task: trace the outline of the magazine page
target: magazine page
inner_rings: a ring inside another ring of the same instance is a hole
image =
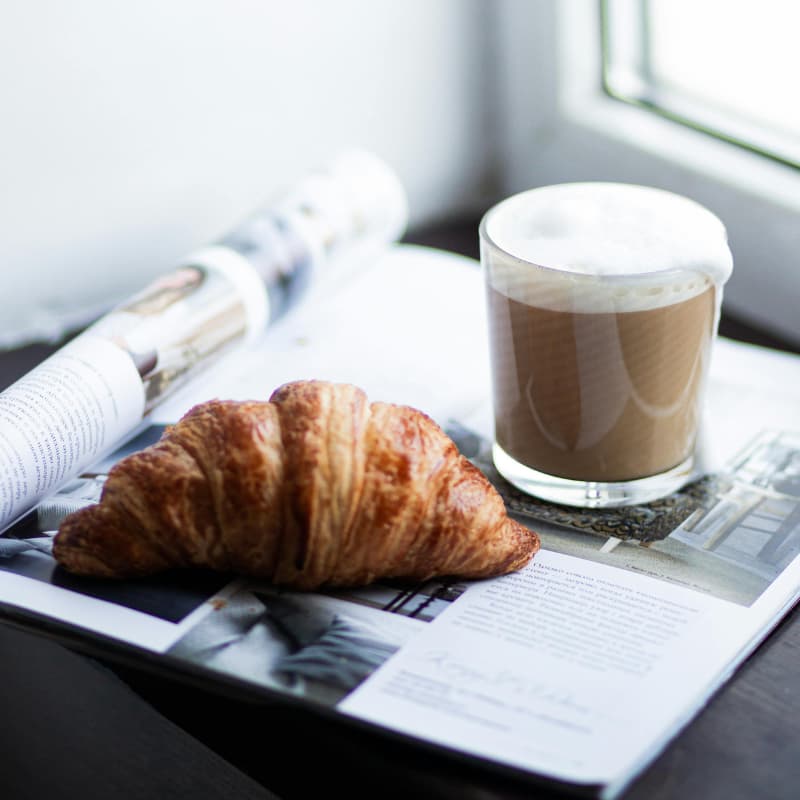
[[[260,340],[219,365],[153,411],[152,420],[158,422],[174,422],[195,403],[211,397],[266,400],[279,384],[298,379],[317,379],[356,384],[365,390],[370,399],[410,405],[425,411],[443,426],[449,418],[470,419],[488,404],[491,393],[482,278],[476,261],[459,256],[413,245],[398,245],[389,249],[351,281],[316,295],[313,302],[299,306],[268,331]]]
[[[544,550],[521,572],[474,587],[384,667],[343,702],[341,710],[397,730],[527,770],[577,783],[606,784],[627,771],[687,714],[687,699],[692,706],[734,649],[737,611],[726,604],[607,566]]]
[[[3,429],[0,444],[0,530],[34,503],[57,488],[61,482],[85,466],[138,424],[144,410],[145,398],[140,376],[128,355],[110,341],[88,334],[80,337],[55,354],[0,395],[0,423]]]
[[[520,495],[494,472],[489,455],[489,372],[481,275],[471,260],[414,247],[396,247],[348,285],[287,316],[260,341],[223,362],[150,415],[151,426],[115,456],[98,463],[0,538],[0,608],[24,610],[158,653],[179,669],[183,663],[257,691],[281,692],[340,709],[343,713],[466,753],[574,783],[605,784],[613,794],[679,730],[795,600],[800,586],[800,434],[793,431],[800,393],[800,360],[719,340],[713,361],[706,429],[706,462],[716,469],[665,500],[617,511],[571,511]],[[57,567],[48,552],[52,533],[66,511],[96,501],[113,460],[151,443],[191,405],[209,398],[264,399],[281,383],[303,377],[355,382],[372,398],[412,404],[430,413],[497,486],[513,515],[540,533],[543,546],[530,566],[515,574],[481,583],[444,579],[421,582],[381,581],[360,589],[310,593],[283,592],[266,582],[204,572],[167,574],[133,582],[80,579]]]
[[[736,459],[730,471],[705,480],[657,503],[620,510],[573,510],[528,499],[498,476],[488,461],[488,443],[468,443],[463,429],[452,434],[492,478],[518,516],[541,533],[543,547],[533,563],[519,573],[477,584],[339,706],[345,712],[415,736],[531,771],[585,784],[606,784],[616,794],[696,712],[800,594],[800,435],[764,434]]]

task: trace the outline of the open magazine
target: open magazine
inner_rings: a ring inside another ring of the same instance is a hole
[[[427,743],[524,777],[546,778],[601,797],[617,795],[695,714],[800,597],[800,431],[793,427],[800,394],[800,359],[721,340],[716,343],[704,432],[705,473],[675,495],[651,504],[614,510],[577,510],[539,502],[516,491],[495,472],[490,460],[490,387],[482,281],[474,261],[421,248],[399,245],[349,281],[287,316],[260,339],[185,388],[147,416],[148,426],[117,453],[95,464],[0,537],[0,616],[112,656],[147,660],[174,675],[201,675],[207,687],[234,685],[253,696],[288,697],[339,712],[343,725],[352,719]],[[157,439],[164,428],[196,403],[212,397],[265,399],[280,383],[306,377],[361,384],[371,398],[415,405],[433,416],[500,490],[512,514],[541,534],[542,549],[521,572],[486,581],[379,582],[362,589],[315,593],[287,592],[256,580],[204,572],[171,573],[136,581],[89,580],[70,575],[56,566],[48,551],[53,530],[64,513],[98,499],[105,475],[116,459]]]

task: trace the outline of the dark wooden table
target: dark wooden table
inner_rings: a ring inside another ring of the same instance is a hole
[[[224,697],[137,669],[97,662],[45,639],[0,624],[0,797],[11,800],[85,796],[121,800],[137,798],[224,798],[315,798],[322,793],[374,798],[556,798],[564,795],[549,788],[526,785],[390,740],[347,729],[318,716],[281,703],[258,705]],[[800,618],[795,610],[708,705],[625,793],[626,800],[747,800],[757,798],[796,800],[800,795]],[[469,221],[417,232],[409,240],[476,256],[475,222]],[[8,384],[48,354],[53,346],[36,345],[0,355],[0,387]],[[727,336],[792,351],[790,344],[725,316],[720,330]]]

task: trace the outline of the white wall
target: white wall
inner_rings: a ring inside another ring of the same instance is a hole
[[[409,191],[413,223],[483,205],[491,143],[485,101],[488,70],[487,6],[479,0],[154,0],[20,0],[0,7],[0,345],[59,331],[70,315],[76,320],[139,287],[192,248],[216,236],[281,187],[344,146],[359,145],[374,150],[395,166]]]

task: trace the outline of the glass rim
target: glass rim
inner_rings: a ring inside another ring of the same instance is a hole
[[[660,283],[670,279],[688,275],[700,275],[718,288],[724,285],[730,277],[730,272],[721,281],[700,266],[691,267],[671,268],[645,272],[602,274],[592,274],[536,262],[517,255],[497,243],[488,232],[489,219],[509,202],[523,196],[556,186],[606,186],[611,185],[652,190],[676,196],[695,206],[714,219],[718,223],[723,242],[728,245],[727,229],[719,217],[700,203],[682,195],[655,187],[629,183],[608,181],[577,181],[558,184],[548,184],[517,192],[497,202],[484,212],[478,227],[480,244],[486,243],[519,265],[532,267],[555,276],[565,277],[576,282],[585,281],[611,284],[632,283],[643,284],[651,282]]]

